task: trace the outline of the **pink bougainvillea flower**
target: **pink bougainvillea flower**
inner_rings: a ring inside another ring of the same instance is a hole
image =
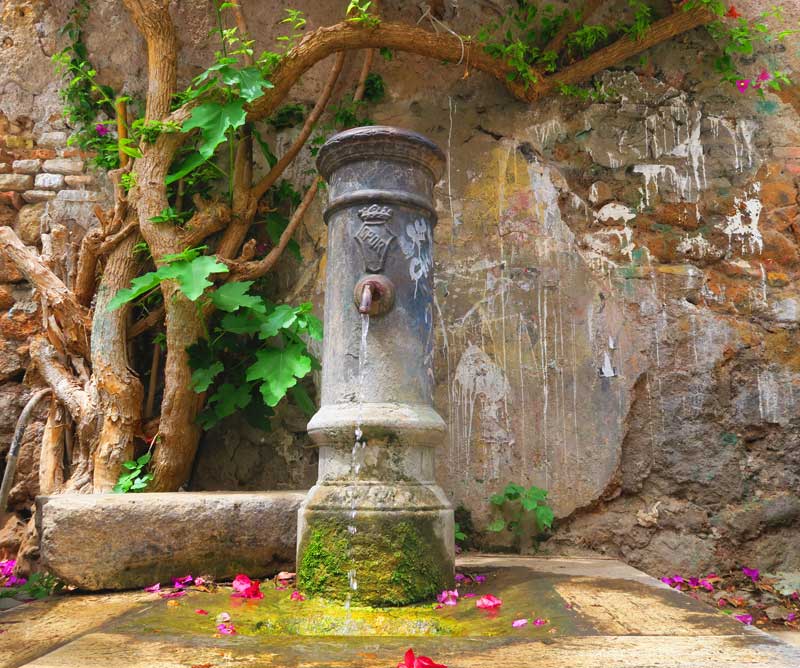
[[[159,592],[161,587],[160,583],[156,583],[143,589],[145,592],[152,593]]]
[[[218,614],[215,620],[217,624],[225,623],[230,622],[231,618],[230,614],[226,612],[223,612]]]
[[[173,587],[177,589],[181,589],[188,585],[192,585],[193,579],[191,575],[187,575],[177,578],[173,578]]]
[[[714,587],[712,583],[706,578],[702,578],[699,582],[699,586],[710,592],[714,592]]]
[[[95,129],[98,136],[103,137],[107,135],[110,131],[108,127],[104,124],[100,123],[95,125]]]
[[[449,606],[455,606],[458,602],[459,594],[457,590],[444,590],[439,594],[437,596],[437,601],[441,604]]]
[[[749,88],[751,83],[751,79],[736,80],[736,86],[740,93],[745,93]]]
[[[518,619],[513,621],[512,623],[512,627],[515,628],[520,628],[528,624],[528,619]]]
[[[741,16],[736,9],[734,5],[730,6],[726,14],[724,15],[728,18],[737,19]]]
[[[800,593],[799,593],[796,591],[790,595],[790,599],[792,600],[796,600],[800,599]]]
[[[742,567],[742,572],[745,576],[749,578],[754,582],[758,581],[760,577],[760,573],[758,569],[753,569]]]
[[[537,618],[533,621],[533,625],[538,627],[548,624],[547,620],[541,618]]]
[[[760,82],[758,83],[769,81],[772,77],[770,73],[767,69],[764,68],[760,73],[757,78],[757,82]]]
[[[290,598],[293,601],[303,601],[305,600],[305,596],[300,592],[296,590],[291,593]]]
[[[461,573],[456,573],[455,576],[455,581],[456,583],[460,583],[469,582],[470,580],[471,579]]]
[[[397,664],[397,668],[447,668],[446,665],[437,663],[428,657],[424,656],[415,656],[413,649],[408,649],[404,656],[404,660]]]
[[[491,594],[487,594],[478,599],[476,603],[476,607],[483,609],[493,610],[501,606],[503,602],[498,598]]]
[[[19,586],[23,585],[27,583],[27,578],[20,578],[13,575],[9,575],[5,583],[5,587],[12,587]]]
[[[198,587],[202,586],[206,584],[206,579],[202,577],[198,577],[194,579],[194,585]]]
[[[247,575],[239,573],[241,574],[237,574],[232,583],[232,587],[235,593],[242,593],[252,585],[252,581]]]
[[[236,629],[232,623],[219,623],[216,628],[220,634],[227,635],[232,635],[236,634]]]
[[[8,577],[12,575],[16,562],[15,560],[4,560],[0,562],[0,577]]]
[[[727,604],[727,600],[723,598],[720,598],[717,602],[718,607],[725,607]]]
[[[160,592],[160,597],[164,599],[175,599],[186,595],[186,591],[181,589],[176,591],[170,592]]]
[[[477,597],[477,594],[473,592],[468,592],[463,595],[464,598],[472,598]]]
[[[260,581],[256,580],[251,580],[245,576],[241,577],[246,578],[247,582],[245,583],[243,579],[238,582],[234,581],[234,591],[232,595],[233,597],[250,599],[263,599],[263,594],[260,590]],[[238,580],[240,576],[236,576]]]
[[[473,581],[477,584],[481,584],[485,582],[486,580],[486,576],[484,575],[477,575],[473,577]]]
[[[753,621],[752,615],[748,614],[743,614],[739,615],[734,615],[734,618],[746,625],[752,625]]]
[[[201,615],[207,615],[209,614],[207,610],[201,609],[195,609],[194,613]]]
[[[786,616],[786,620],[787,622],[791,622],[795,621],[797,617],[796,613],[792,612]]]

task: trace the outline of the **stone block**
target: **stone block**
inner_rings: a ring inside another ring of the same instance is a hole
[[[0,174],[0,191],[22,191],[30,189],[33,185],[34,180],[33,176],[24,174]]]
[[[241,572],[260,578],[285,569],[294,570],[297,512],[305,492],[205,493],[171,493],[64,495],[37,498],[36,519],[43,565],[62,580],[81,589],[90,590],[139,588],[158,582],[170,583],[172,578],[189,573],[195,575],[208,574],[218,579],[230,578]]]
[[[32,245],[36,244],[40,241],[41,233],[41,220],[45,210],[45,203],[34,203],[25,205],[19,210],[16,228],[17,233],[21,240],[26,244]]]
[[[60,200],[75,202],[95,202],[102,201],[103,197],[103,193],[83,190],[62,190],[58,192],[57,197]]]
[[[41,161],[37,159],[24,159],[13,161],[12,166],[13,172],[23,174],[36,174],[41,169]]]
[[[41,135],[37,143],[38,147],[49,148],[58,148],[64,146],[67,141],[67,133],[60,131],[54,132],[46,132]]]
[[[776,158],[791,159],[800,159],[800,147],[794,146],[787,147],[773,147],[773,154]]]
[[[7,135],[5,141],[6,147],[9,149],[29,149],[33,148],[33,139],[29,137],[12,135]]]
[[[43,190],[30,190],[23,193],[22,197],[26,202],[31,203],[41,202],[53,199],[56,197],[56,192]]]
[[[35,186],[37,189],[56,190],[63,188],[65,184],[65,177],[61,174],[55,174],[44,173],[36,175],[35,179]]]
[[[56,158],[44,162],[43,167],[44,171],[60,174],[82,174],[84,166],[84,161],[64,158]]]
[[[94,183],[94,177],[90,174],[83,174],[79,175],[68,175],[64,178],[66,185],[72,188],[78,188],[90,186]]]
[[[8,163],[0,163],[0,174],[4,174],[11,173],[12,171],[11,165]]]

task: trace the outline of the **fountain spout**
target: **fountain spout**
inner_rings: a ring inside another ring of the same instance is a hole
[[[371,283],[364,283],[360,304],[358,309],[361,314],[369,314],[373,303],[373,289]]]

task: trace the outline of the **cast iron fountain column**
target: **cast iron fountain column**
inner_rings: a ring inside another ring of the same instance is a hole
[[[353,129],[334,136],[320,149],[317,167],[328,183],[329,203],[324,214],[328,226],[327,279],[320,409],[308,424],[308,432],[319,449],[319,481],[309,492],[298,514],[298,585],[307,593],[377,605],[398,605],[430,598],[452,583],[454,572],[453,509],[434,478],[434,449],[443,443],[447,426],[432,405],[433,371],[433,230],[436,220],[432,189],[441,176],[444,156],[438,147],[420,134],[389,127],[373,126]],[[361,363],[362,311],[370,314],[365,360]],[[360,426],[364,448],[354,447],[354,431]]]

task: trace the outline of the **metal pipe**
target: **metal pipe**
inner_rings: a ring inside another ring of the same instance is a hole
[[[34,393],[28,401],[18,419],[8,454],[6,460],[6,465],[0,490],[0,511],[4,512],[15,474],[16,470],[19,451],[24,433],[32,416],[34,410],[39,402],[51,392],[50,388],[45,388]]]
[[[373,289],[371,283],[366,283],[364,286],[359,307],[359,313],[364,314],[369,314],[371,309],[373,298]]]

